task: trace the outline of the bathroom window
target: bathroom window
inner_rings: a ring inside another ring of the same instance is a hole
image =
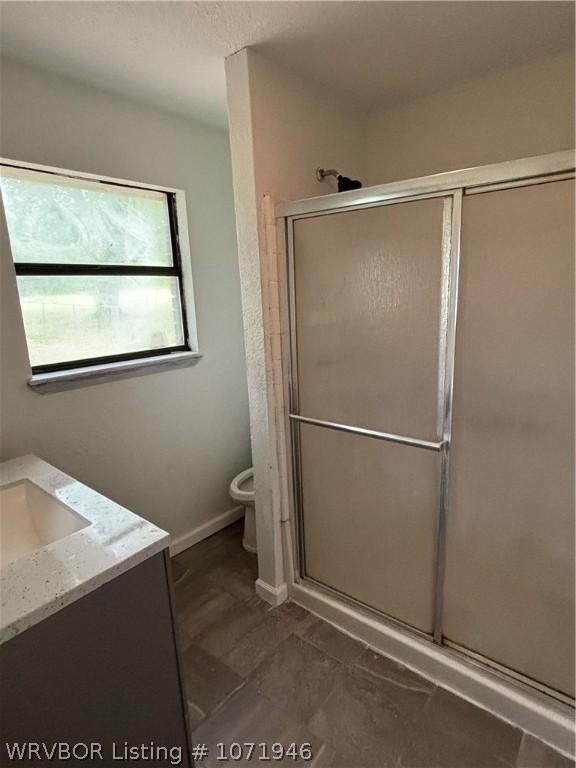
[[[190,271],[183,192],[39,167],[4,162],[0,166],[0,184],[33,377],[79,369],[124,369],[137,361],[145,364],[197,356]]]

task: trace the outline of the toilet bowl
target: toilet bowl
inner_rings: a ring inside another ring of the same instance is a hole
[[[254,494],[254,472],[253,468],[249,468],[236,476],[230,484],[229,492],[232,499],[240,504],[244,505],[244,531],[242,544],[244,549],[252,553],[256,553],[257,549],[255,519]]]

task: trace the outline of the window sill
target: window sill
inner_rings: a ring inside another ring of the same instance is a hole
[[[118,362],[32,375],[28,382],[29,386],[39,393],[53,392],[93,385],[110,381],[153,373],[170,368],[176,368],[195,365],[202,356],[199,352],[185,351],[151,357],[141,358]]]

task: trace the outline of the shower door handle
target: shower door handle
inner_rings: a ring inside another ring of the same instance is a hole
[[[401,444],[439,452],[448,444],[446,440],[434,442],[412,437],[383,432],[344,424],[301,416],[297,414],[289,413],[290,420],[298,422],[305,423],[348,433],[356,434],[381,440],[388,442]]]

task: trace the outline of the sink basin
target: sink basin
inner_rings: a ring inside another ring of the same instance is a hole
[[[0,568],[51,543],[67,536],[88,526],[89,522],[66,506],[55,499],[30,480],[23,480],[4,487],[0,489]]]

